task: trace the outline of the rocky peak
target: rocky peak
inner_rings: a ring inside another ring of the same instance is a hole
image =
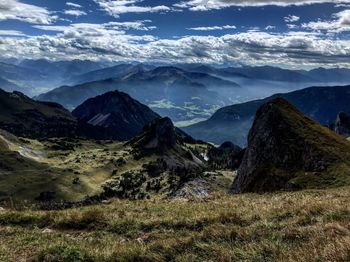
[[[93,126],[104,127],[105,137],[109,139],[127,140],[130,139],[142,131],[142,128],[151,121],[159,117],[159,115],[154,112],[148,107],[142,104],[125,93],[117,91],[109,92],[102,95],[89,99],[75,109],[72,114],[80,120]]]
[[[246,192],[260,192],[307,187],[312,183],[322,186],[323,183],[328,183],[321,175],[316,178],[311,176],[307,178],[301,179],[305,174],[321,174],[326,173],[328,167],[332,166],[342,160],[348,161],[350,145],[347,141],[328,129],[318,124],[305,116],[286,100],[279,98],[266,103],[260,107],[256,114],[253,126],[249,132],[248,143],[248,147],[245,152],[241,166],[239,167],[238,174],[231,188],[231,192],[235,193]]]
[[[176,147],[177,141],[177,135],[173,124],[169,117],[159,118],[146,125],[143,129],[143,132],[137,137],[130,141],[130,144],[137,148],[140,148],[146,150],[154,150],[159,151],[157,150],[164,151]]]

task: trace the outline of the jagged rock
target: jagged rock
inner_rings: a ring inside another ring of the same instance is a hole
[[[337,117],[336,121],[334,125],[334,130],[336,133],[345,137],[350,137],[350,117],[347,113],[343,112],[340,112]]]
[[[240,165],[244,154],[244,150],[240,147],[230,142],[225,142],[219,147],[214,147],[210,149],[209,150],[207,156],[209,160],[208,161],[209,165],[214,168],[217,169],[237,169]]]
[[[235,193],[248,192],[262,192],[278,190],[286,190],[304,188],[322,187],[347,183],[350,173],[350,143],[336,134],[306,117],[292,105],[284,99],[279,98],[265,104],[257,111],[253,126],[249,133],[248,143],[248,147],[245,152],[242,163],[238,170],[238,174],[231,188],[231,192]],[[342,168],[338,168],[341,164]]]
[[[177,143],[177,137],[176,133],[175,128],[172,122],[168,117],[157,119],[146,125],[143,129],[143,133],[142,133],[127,144],[129,144],[136,148],[153,151],[160,151],[162,152],[176,147]]]

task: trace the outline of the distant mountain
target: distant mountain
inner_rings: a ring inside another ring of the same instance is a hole
[[[33,96],[61,85],[68,79],[76,75],[79,75],[90,71],[102,68],[104,66],[98,62],[76,60],[70,61],[53,62],[42,59],[40,60],[25,60],[18,64],[0,63],[0,78],[1,78],[15,84],[19,87],[16,91],[21,91],[30,96]]]
[[[144,126],[153,120],[160,117],[160,116],[151,110],[151,109],[135,100],[126,94],[118,91],[113,91],[87,100],[75,109],[72,113],[76,118],[82,122],[85,122],[93,126],[104,127],[105,138],[120,140],[129,140],[141,132]]]
[[[15,90],[20,91],[21,89],[22,88],[17,85],[7,80],[0,77],[0,88],[7,91],[13,91]]]
[[[206,121],[182,128],[188,133],[195,138],[219,144],[225,141],[231,141],[236,144],[244,146],[247,140],[247,135],[253,121],[255,113],[261,105],[278,97],[284,98],[295,105],[300,110],[305,114],[323,125],[327,125],[333,122],[336,115],[342,111],[350,113],[350,86],[337,86],[333,87],[312,87],[284,94],[277,94],[267,98],[230,106],[219,109],[211,118]]]
[[[43,79],[43,77],[38,70],[23,67],[11,64],[3,63],[0,62],[0,77],[9,81],[15,81],[13,82],[19,81],[17,82],[24,81],[38,81]]]
[[[231,193],[258,192],[264,192],[280,190],[291,190],[307,188],[322,188],[332,186],[337,186],[348,185],[350,182],[350,142],[335,133],[306,117],[285,99],[277,98],[262,105],[258,110],[256,114],[253,126],[249,132],[248,147],[245,152],[241,166],[239,167],[237,176],[231,188]]]
[[[82,74],[103,68],[103,65],[100,63],[87,60],[58,61],[51,61],[43,59],[37,60],[26,60],[22,61],[19,65],[20,67],[35,70],[48,77],[69,78],[73,76]]]
[[[350,83],[350,69],[342,68],[331,68],[327,69],[323,68],[317,68],[309,71],[303,72],[302,73],[316,80],[320,83],[346,83],[346,84]]]
[[[64,86],[38,96],[36,99],[44,101],[49,101],[61,103],[67,108],[72,109],[87,99],[104,93],[109,91],[118,90],[126,93],[143,103],[148,105],[155,111],[161,115],[170,117],[175,121],[182,121],[191,119],[208,117],[213,111],[219,107],[230,103],[230,100],[219,92],[221,87],[230,88],[236,90],[241,88],[233,82],[221,79],[207,74],[199,73],[191,73],[175,67],[159,67],[149,71],[139,70],[118,78],[109,79],[75,86]],[[208,86],[214,86],[218,91],[209,90]]]
[[[121,64],[111,67],[109,67],[93,71],[79,75],[74,76],[69,79],[66,80],[67,84],[72,85],[76,85],[85,83],[92,82],[109,79],[112,78],[116,78],[123,77],[128,75],[137,73],[141,71],[147,71],[155,68],[154,66],[141,64],[136,65],[130,64]]]

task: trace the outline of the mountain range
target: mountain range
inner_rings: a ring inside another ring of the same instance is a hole
[[[256,111],[261,105],[278,97],[284,98],[294,105],[305,114],[323,125],[328,125],[332,123],[340,111],[350,112],[350,86],[333,86],[331,87],[312,87],[284,94],[276,94],[267,98],[234,105],[222,108],[215,112],[212,117],[205,121],[183,128],[188,133],[195,138],[219,144],[226,141],[231,141],[236,144],[244,146],[247,142],[247,134],[252,125]]]

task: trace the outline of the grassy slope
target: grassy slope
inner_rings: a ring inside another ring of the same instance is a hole
[[[0,155],[0,161],[4,166],[0,166],[0,200],[11,197],[15,200],[27,200],[31,201],[43,191],[56,191],[58,200],[62,199],[76,201],[83,199],[86,195],[92,195],[97,193],[101,190],[100,185],[105,181],[110,178],[114,167],[113,161],[127,153],[122,149],[123,145],[121,143],[103,144],[97,144],[92,141],[87,141],[77,142],[73,150],[60,150],[51,148],[65,140],[50,140],[45,142],[41,142],[34,140],[22,139],[22,143],[15,139],[11,141],[13,147],[17,147],[24,146],[44,153],[44,158],[40,163],[21,156],[18,152],[8,150],[5,142],[0,138],[0,147],[4,149]],[[72,182],[75,177],[80,179],[80,185],[73,185]],[[132,168],[128,166],[125,168]]]
[[[301,261],[350,261],[350,204],[348,200],[350,196],[350,187],[333,190],[304,191],[289,193],[282,193],[261,195],[249,194],[231,196],[224,194],[219,194],[206,201],[171,201],[159,200],[137,201],[115,201],[108,204],[61,211],[6,211],[0,213],[0,234],[1,238],[0,261],[27,261],[33,259],[41,261],[50,254],[63,259],[58,261],[123,261]]]

